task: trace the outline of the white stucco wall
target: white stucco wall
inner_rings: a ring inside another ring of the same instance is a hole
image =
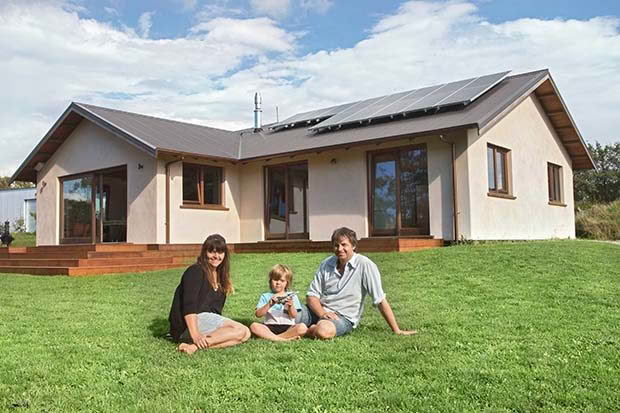
[[[573,187],[573,175],[570,157],[554,131],[537,99],[532,94],[480,137],[472,130],[468,135],[466,174],[469,181],[468,187],[458,189],[466,191],[462,196],[461,213],[465,216],[469,215],[469,225],[463,225],[462,232],[467,239],[542,239],[575,237]],[[487,144],[492,144],[511,150],[512,195],[517,199],[505,199],[488,196],[487,165]],[[548,205],[547,162],[562,166],[563,200],[567,206]],[[465,201],[469,197],[469,206]]]
[[[436,237],[450,239],[452,235],[452,201],[451,150],[450,146],[439,141],[438,137],[421,137],[414,140],[406,139],[379,145],[368,145],[347,150],[343,149],[295,157],[253,162],[240,166],[241,210],[241,242],[254,242],[264,240],[264,197],[263,166],[284,163],[308,161],[308,201],[309,233],[310,239],[316,241],[329,240],[334,229],[343,226],[347,226],[355,230],[360,238],[369,236],[368,209],[367,152],[386,148],[426,143],[428,158],[430,233]]]
[[[154,158],[87,120],[83,120],[75,130],[47,162],[38,174],[37,181],[37,245],[58,245],[60,236],[59,226],[60,218],[59,210],[60,204],[60,177],[107,168],[127,165],[127,241],[137,243],[155,242],[157,233],[155,215],[151,212],[157,203],[157,189],[154,178],[156,174],[156,163]],[[138,164],[144,167],[138,170]]]
[[[170,243],[202,243],[209,234],[219,233],[230,243],[240,243],[240,221],[239,217],[240,201],[240,184],[238,167],[227,163],[200,162],[192,159],[190,163],[199,163],[224,168],[224,187],[223,191],[224,205],[228,210],[192,209],[182,208],[182,193],[183,189],[182,162],[177,162],[170,165],[170,223],[171,227],[170,236]],[[164,192],[163,196],[165,199],[165,167],[164,171]]]

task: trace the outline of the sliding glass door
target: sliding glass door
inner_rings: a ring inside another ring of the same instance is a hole
[[[280,165],[265,167],[265,217],[266,239],[308,239],[307,206],[307,188],[308,180],[307,163]]]
[[[99,171],[63,178],[61,180],[60,242],[64,244],[110,242],[126,242],[127,224],[127,173],[126,166],[103,171]]]
[[[421,146],[393,149],[370,154],[370,210],[371,232],[372,236],[391,235],[429,235],[428,186],[427,153],[425,146]]]

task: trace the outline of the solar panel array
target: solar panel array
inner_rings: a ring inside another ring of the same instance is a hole
[[[344,104],[297,114],[290,117],[270,127],[273,129],[284,127],[291,127],[297,124],[306,124],[315,121],[320,121],[330,117],[348,108],[361,102],[356,102],[352,103]]]
[[[389,117],[457,105],[467,105],[504,79],[510,71],[499,73],[418,89],[366,100],[346,105],[339,111],[318,124],[311,126],[309,130],[317,130],[368,121],[381,118]]]

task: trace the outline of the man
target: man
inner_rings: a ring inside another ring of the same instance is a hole
[[[307,307],[302,311],[298,321],[309,326],[307,335],[320,339],[328,339],[347,334],[357,327],[363,311],[363,302],[366,295],[370,295],[374,305],[378,307],[383,317],[394,333],[401,335],[412,335],[417,331],[400,330],[391,308],[382,289],[380,274],[376,265],[368,258],[355,252],[358,243],[356,233],[351,229],[344,227],[335,230],[332,236],[332,243],[335,255],[327,258],[321,263],[307,292]]]

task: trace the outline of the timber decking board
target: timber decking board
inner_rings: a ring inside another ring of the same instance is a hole
[[[0,248],[0,273],[18,273],[38,275],[65,275],[76,276],[115,273],[140,272],[182,267],[194,262],[201,250],[201,244],[88,244],[10,248]],[[232,253],[316,252],[332,254],[331,241],[289,240],[271,240],[252,243],[230,243],[229,248]],[[411,237],[378,237],[364,238],[359,241],[358,250],[363,253],[372,252],[410,251],[444,246],[442,240],[427,236],[413,236]]]

